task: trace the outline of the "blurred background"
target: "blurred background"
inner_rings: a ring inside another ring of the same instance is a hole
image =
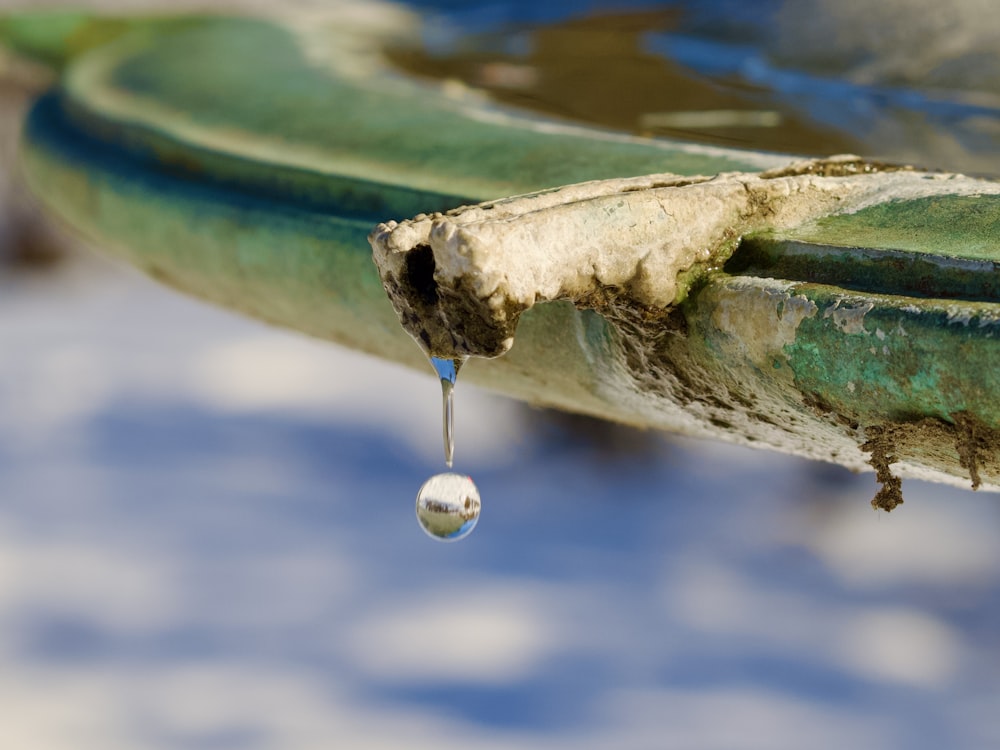
[[[485,504],[478,529],[462,544],[434,544],[418,528],[412,508],[419,484],[442,469],[439,388],[434,378],[240,318],[180,296],[108,261],[41,217],[16,179],[17,116],[45,79],[7,64],[4,100],[0,301],[0,747],[38,750],[154,748],[839,748],[992,748],[1000,744],[1000,516],[996,496],[906,481],[906,504],[889,516],[870,509],[874,478],[786,457],[642,432],[537,410],[458,384],[456,469],[474,476]],[[847,151],[979,174],[1000,175],[1000,18],[989,0],[849,2],[519,2],[317,3],[283,4],[280,12],[335,23],[339,12],[383,13],[415,23],[412,41],[388,52],[394,64],[413,74],[485,89],[500,101],[572,121],[722,145],[813,154]],[[235,1],[169,7],[275,12],[269,5]],[[139,0],[101,3],[105,10],[165,10]]]

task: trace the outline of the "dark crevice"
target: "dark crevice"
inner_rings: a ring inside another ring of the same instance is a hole
[[[424,305],[435,306],[439,299],[438,289],[434,277],[436,266],[432,249],[429,245],[423,244],[415,247],[405,255],[405,277],[403,283],[414,291]]]
[[[766,238],[745,238],[724,266],[724,271],[729,274],[831,285],[858,292],[936,299],[960,299],[964,301],[1000,302],[1000,264],[994,262],[923,254],[898,250],[830,246],[797,241]]]

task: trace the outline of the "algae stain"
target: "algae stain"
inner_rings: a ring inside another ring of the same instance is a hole
[[[891,471],[891,464],[897,462],[895,432],[895,425],[876,425],[866,429],[867,441],[860,446],[862,450],[870,453],[870,464],[876,473],[876,481],[881,485],[871,502],[872,508],[889,512],[904,503],[901,478]]]
[[[903,502],[901,479],[892,472],[890,465],[901,460],[915,459],[919,462],[922,454],[941,450],[941,446],[952,445],[961,467],[966,470],[973,490],[979,489],[985,479],[994,483],[1000,472],[1000,432],[987,425],[968,412],[956,412],[943,419],[929,417],[912,421],[898,421],[869,426],[865,431],[867,439],[860,448],[870,454],[869,463],[876,472],[876,479],[881,486],[872,502],[872,507],[889,512]]]

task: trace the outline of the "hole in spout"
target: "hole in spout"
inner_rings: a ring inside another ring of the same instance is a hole
[[[416,246],[406,254],[404,283],[412,289],[424,305],[431,306],[436,305],[439,299],[437,287],[434,277],[436,266],[431,245],[422,244]]]

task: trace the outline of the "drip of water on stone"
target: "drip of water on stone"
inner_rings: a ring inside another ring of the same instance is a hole
[[[466,358],[445,359],[445,358],[431,357],[431,362],[439,377],[442,389],[443,431],[445,462],[449,468],[453,466],[454,447],[455,443],[454,432],[454,388],[458,373]]]
[[[478,490],[470,477],[449,472],[436,475],[427,480],[417,493],[416,514],[421,526],[428,535],[439,541],[456,541],[469,535],[478,522],[481,506],[480,496]],[[431,362],[440,380],[442,391],[443,433],[445,461],[449,469],[453,464],[455,438],[454,433],[454,388],[458,373],[467,358],[445,358],[431,357]]]

